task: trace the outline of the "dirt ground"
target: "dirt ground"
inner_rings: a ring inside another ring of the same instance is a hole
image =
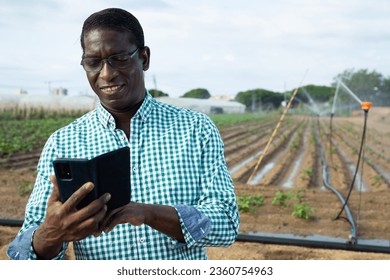
[[[304,236],[312,234],[318,234],[328,236],[345,238],[349,235],[350,226],[343,220],[335,220],[331,218],[337,213],[340,206],[334,195],[328,191],[317,188],[306,188],[304,195],[304,200],[315,208],[314,218],[307,220],[300,219],[291,216],[291,207],[282,208],[272,205],[271,201],[278,187],[274,186],[255,185],[249,186],[237,181],[235,185],[237,195],[251,194],[258,193],[264,195],[265,205],[260,207],[255,207],[255,212],[249,212],[241,215],[240,231],[244,232],[255,231],[277,233],[292,233]],[[265,244],[250,242],[236,242],[229,248],[207,248],[209,259],[222,260],[275,260],[286,259],[309,260],[347,260],[351,259],[370,260],[390,259],[390,253],[380,253],[360,252],[344,250],[324,249],[283,245]],[[354,215],[358,216],[358,232],[366,239],[390,240],[390,228],[389,224],[390,216],[389,188],[383,186],[372,192],[361,193],[353,192],[350,202],[354,210]],[[33,168],[11,170],[0,166],[0,219],[23,219],[24,208],[29,195],[21,196],[20,192],[22,187],[29,183],[34,183],[35,175]],[[386,137],[385,144],[390,146],[390,126],[385,124],[390,122],[390,108],[373,108],[369,120],[369,127],[381,132]],[[19,227],[0,226],[0,260],[8,259],[5,252],[8,245],[18,232]],[[348,120],[360,124],[362,116],[358,115]]]

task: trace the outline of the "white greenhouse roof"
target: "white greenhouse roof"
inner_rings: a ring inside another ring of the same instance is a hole
[[[13,108],[17,107],[22,108],[40,108],[49,109],[84,110],[90,110],[94,108],[96,103],[96,98],[93,96],[67,96],[45,95],[28,95],[30,94],[22,95],[11,95],[0,94],[0,109]]]
[[[162,102],[165,103],[177,106],[184,107],[198,107],[202,106],[215,107],[222,107],[226,108],[230,107],[235,108],[241,108],[245,109],[245,105],[241,103],[234,101],[219,100],[209,99],[186,98],[181,98],[163,97],[158,97],[157,100]]]
[[[192,109],[206,114],[219,114],[221,113],[234,114],[245,113],[246,106],[238,102],[232,101],[221,100],[211,99],[183,98],[159,97],[158,96],[157,100],[164,103],[176,106],[181,107]]]

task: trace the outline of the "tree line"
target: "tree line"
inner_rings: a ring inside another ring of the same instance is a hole
[[[293,106],[300,102],[309,103],[313,101],[321,103],[332,102],[333,100],[338,83],[342,82],[357,96],[363,101],[371,101],[375,105],[386,106],[390,106],[390,77],[385,77],[380,73],[374,70],[370,71],[367,69],[353,70],[355,69],[347,69],[333,78],[333,80],[330,86],[320,85],[306,85],[300,88],[293,103]],[[255,111],[259,109],[275,109],[281,106],[282,102],[288,100],[295,89],[291,91],[281,92],[276,92],[260,88],[238,92],[233,100],[246,105],[248,111]],[[196,98],[207,99],[211,96],[208,90],[203,88],[196,88],[185,93],[180,97],[187,98]],[[154,97],[169,96],[169,94],[152,88],[150,92]]]

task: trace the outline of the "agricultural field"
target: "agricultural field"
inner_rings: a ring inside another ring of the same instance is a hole
[[[321,240],[336,238],[348,240],[352,243],[367,240],[388,243],[390,237],[390,184],[390,108],[374,108],[368,112],[367,125],[362,152],[360,150],[364,119],[363,111],[356,110],[349,116],[336,116],[331,120],[329,116],[287,115],[270,142],[281,113],[275,112],[265,115],[252,115],[248,114],[237,116],[216,115],[211,117],[218,127],[225,144],[225,158],[234,182],[241,215],[240,236],[255,236],[259,233],[275,236],[281,235],[306,237],[317,236]],[[72,117],[58,116],[52,121],[45,119],[26,120],[0,119],[0,219],[23,219],[24,207],[35,178],[34,170],[41,149],[50,132],[71,121]],[[229,248],[208,248],[209,259],[390,259],[390,244],[382,250],[388,252],[360,252],[349,250],[318,248],[239,240]],[[0,259],[7,259],[5,252],[6,247],[18,231],[18,227],[0,226]],[[355,171],[360,153],[359,170]],[[342,212],[343,203],[339,196],[347,202]]]

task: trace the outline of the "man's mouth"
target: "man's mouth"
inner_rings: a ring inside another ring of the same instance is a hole
[[[122,87],[125,85],[115,85],[111,86],[104,86],[100,88],[101,91],[106,94],[112,94],[117,92],[122,89]]]

